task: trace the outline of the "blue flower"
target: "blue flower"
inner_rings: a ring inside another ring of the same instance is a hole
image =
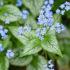
[[[54,0],[49,0],[49,4],[53,4],[54,2]]]
[[[29,12],[27,10],[23,10],[22,13],[22,17],[24,20],[27,19]]]
[[[60,9],[57,9],[56,12],[56,14],[60,14],[61,10],[60,12]]]
[[[68,5],[70,6],[70,2],[67,2],[67,1],[63,4]]]
[[[62,4],[59,6],[61,8],[56,10],[56,14],[59,14],[64,15],[65,11],[69,11],[70,9],[70,2],[67,2],[66,0],[66,2]]]
[[[11,50],[7,50],[6,56],[9,58],[13,58],[14,56],[14,52]]]
[[[16,6],[20,7],[21,5],[22,7],[22,0],[17,0]]]
[[[54,70],[54,65],[52,60],[49,60],[47,66],[49,70]]]
[[[61,13],[59,14],[64,15],[65,11],[66,10],[61,10]]]
[[[1,26],[0,24],[0,30],[4,29],[3,28],[2,24]]]
[[[66,6],[65,9],[67,11],[69,11],[70,10],[70,6]]]
[[[54,2],[54,0],[47,0],[49,1],[45,0],[44,4],[40,12],[40,15],[39,15],[37,24],[42,25],[42,28],[41,29],[37,29],[36,32],[36,36],[41,40],[45,39],[44,38],[45,33],[46,35],[47,27],[53,26],[52,25],[54,20],[53,19],[53,12],[51,11],[52,7],[52,5]],[[45,28],[44,29],[44,27],[45,27]]]
[[[44,65],[45,70],[54,70],[54,65],[52,60],[49,60],[47,64]]]
[[[5,24],[9,24],[10,22],[10,20],[9,19],[5,19],[4,23],[5,21]]]
[[[18,28],[18,30],[17,34],[20,35],[24,35],[25,32],[30,32],[31,31],[31,27],[29,26],[23,26],[25,27],[21,26]]]
[[[45,0],[44,5],[47,5],[48,3],[48,1],[46,1]]]
[[[18,35],[23,35],[23,31],[24,33],[23,28],[21,25],[18,29]]]
[[[65,31],[65,28],[63,24],[57,23],[56,24],[55,29],[57,33],[59,33],[63,31],[64,29]]]
[[[62,9],[66,8],[65,7],[65,4],[61,4],[60,7]]]
[[[1,53],[4,49],[1,43],[0,45],[0,51]]]
[[[7,38],[7,34],[8,30],[3,28],[2,24],[1,26],[0,24],[0,35],[2,39],[6,39]]]

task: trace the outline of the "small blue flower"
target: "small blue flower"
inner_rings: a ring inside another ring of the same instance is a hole
[[[47,66],[49,70],[54,70],[54,65],[52,60],[49,60]]]
[[[9,24],[10,22],[10,20],[9,19],[5,19],[4,23],[5,21],[5,24]]]
[[[67,2],[67,1],[63,4],[68,5],[70,6],[70,2]]]
[[[2,24],[1,26],[0,24],[0,30],[4,29],[3,28]]]
[[[22,26],[21,25],[18,29],[18,35],[23,35],[23,33],[24,31]]]
[[[52,7],[49,3],[46,8],[49,10],[51,10]]]
[[[49,0],[49,4],[53,4],[54,2],[54,0]]]
[[[0,45],[0,51],[1,53],[4,49],[1,43]]]
[[[31,31],[31,27],[29,26],[24,26],[24,29],[23,27],[24,32],[30,32]]]
[[[16,6],[20,7],[21,5],[22,7],[22,0],[17,0]]]
[[[1,26],[0,24],[0,35],[2,39],[6,39],[7,37],[8,30],[3,28],[2,24]]]
[[[9,58],[13,58],[14,56],[14,52],[11,50],[7,50],[6,56]]]
[[[61,4],[60,7],[62,9],[66,8],[65,7],[65,4]]]
[[[65,9],[67,11],[69,11],[70,10],[70,6],[66,6]]]
[[[44,65],[45,70],[54,70],[54,65],[52,60],[49,60],[47,64]]]
[[[45,1],[44,4],[47,5],[48,3],[48,1]]]
[[[66,10],[61,10],[61,13],[59,14],[64,15],[65,11]]]
[[[29,12],[27,10],[23,10],[22,13],[22,17],[24,20],[27,19]]]
[[[60,14],[61,10],[60,12],[60,9],[57,9],[56,12],[56,14]]]
[[[63,31],[64,29],[65,31],[65,28],[63,24],[57,23],[56,24],[55,29],[57,33],[59,33]]]
[[[47,30],[45,26],[44,28],[41,29],[41,35],[45,35]]]

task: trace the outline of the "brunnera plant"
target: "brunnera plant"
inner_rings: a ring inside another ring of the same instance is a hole
[[[54,33],[59,33],[63,31],[65,28],[61,21],[61,16],[65,14],[66,12],[70,10],[70,2],[65,2],[57,0],[58,1],[50,0],[16,0],[18,1],[13,0],[9,0],[3,1],[5,0],[0,0],[0,70],[8,70],[9,66],[9,64],[11,64],[15,66],[26,66],[26,70],[54,70],[54,64],[52,62],[52,57],[55,56],[54,60],[55,58],[56,60],[57,56],[62,57],[62,54],[58,44],[58,42],[56,38],[56,34]],[[48,55],[51,54],[50,60],[48,62]]]

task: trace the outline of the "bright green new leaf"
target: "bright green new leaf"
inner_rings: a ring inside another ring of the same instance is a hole
[[[27,70],[48,70],[46,68],[48,67],[44,67],[47,65],[47,61],[44,57],[40,56],[34,56],[34,58],[31,63],[32,64],[29,64],[26,69]]]
[[[31,13],[35,16],[37,16],[38,15],[41,8],[44,2],[44,0],[23,0],[23,4],[29,9],[30,9]]]

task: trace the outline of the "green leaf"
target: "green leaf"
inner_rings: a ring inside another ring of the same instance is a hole
[[[11,46],[11,42],[9,37],[4,40],[0,40],[0,44],[1,42],[2,44],[4,48],[4,49],[8,47],[9,46],[9,48]],[[8,45],[10,44],[10,46]]]
[[[21,19],[21,13],[19,9],[15,6],[11,5],[6,5],[0,8],[0,20],[4,21],[4,23],[7,19],[9,22],[19,21],[17,20]]]
[[[56,23],[61,22],[61,15],[57,14],[55,14],[53,15],[54,21],[54,25],[56,25]]]
[[[43,50],[44,49],[49,52],[57,54],[61,56],[62,56],[61,52],[59,48],[58,44],[55,33],[55,30],[49,30],[46,35],[44,40],[40,43],[42,43]]]
[[[39,50],[40,52],[42,48],[41,48],[39,40],[35,39],[32,40],[26,45],[25,46],[23,49],[23,51],[20,51],[20,57],[22,57],[28,55],[34,54],[39,52]]]
[[[21,57],[16,57],[10,60],[10,64],[16,66],[25,66],[29,64],[32,60],[32,56],[26,56],[24,57],[23,57],[19,58]]]
[[[23,4],[29,9],[30,9],[31,13],[35,16],[37,16],[38,15],[41,8],[43,4],[44,0],[23,0]]]
[[[30,62],[32,63],[28,65],[26,69],[27,70],[47,70],[45,66],[47,63],[47,62],[44,57],[40,56],[34,56],[34,58],[32,62]]]
[[[38,27],[37,23],[32,16],[29,16],[25,23],[25,25],[27,25],[31,26],[32,29],[36,29]]]
[[[32,32],[23,33],[26,34],[21,36],[17,34],[18,30],[18,27],[9,27],[10,30],[14,37],[18,39],[23,45],[22,51],[20,51],[20,57],[22,57],[28,55],[34,54],[37,53],[42,49],[40,43],[40,41],[37,37],[36,39],[35,32],[31,31]]]
[[[4,55],[0,54],[0,70],[8,70],[9,65],[9,61],[8,60]]]
[[[29,41],[29,39],[23,35],[21,36],[22,35],[18,35],[18,28],[20,28],[16,26],[13,26],[9,27],[9,29],[14,37],[18,39],[23,45],[26,45]]]

